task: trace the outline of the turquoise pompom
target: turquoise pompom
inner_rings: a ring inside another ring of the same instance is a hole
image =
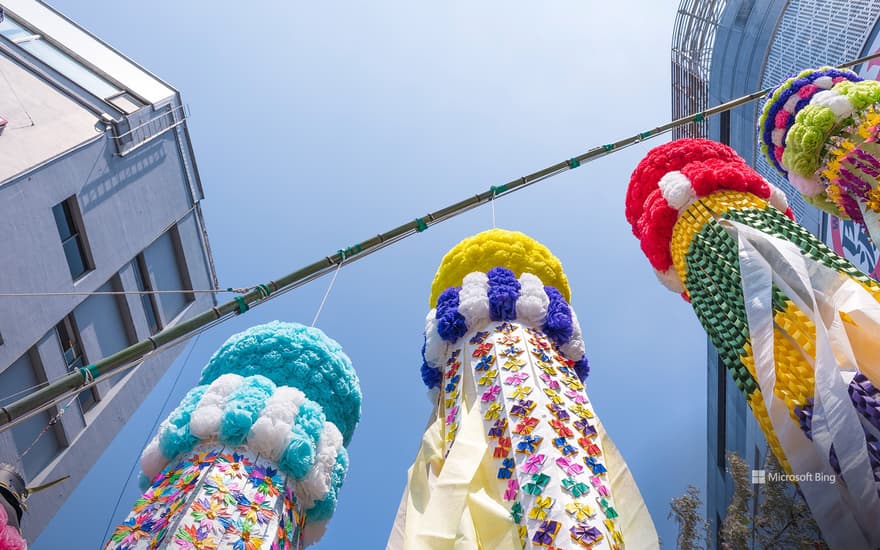
[[[225,373],[233,373],[245,376],[260,374],[272,380],[276,385],[296,387],[303,391],[307,398],[320,404],[328,420],[334,423],[339,429],[346,445],[350,442],[355,427],[360,418],[362,397],[358,379],[349,359],[342,350],[341,346],[318,329],[297,324],[274,321],[270,323],[253,327],[229,338],[212,357],[202,373],[200,384],[208,384]]]
[[[272,381],[263,376],[255,375],[243,379],[242,384],[229,395],[219,429],[219,439],[224,443],[237,446],[243,444],[251,428],[265,405],[267,399],[274,393],[276,386]]]
[[[189,391],[178,406],[168,417],[163,427],[159,433],[159,447],[163,455],[170,460],[179,454],[190,450],[197,444],[198,439],[190,433],[189,423],[192,413],[198,405],[202,397],[208,388],[206,384],[194,388]]]
[[[305,477],[314,463],[316,452],[316,445],[314,440],[299,426],[294,425],[292,429],[293,437],[285,450],[279,458],[279,468],[290,475],[295,479],[301,479]]]

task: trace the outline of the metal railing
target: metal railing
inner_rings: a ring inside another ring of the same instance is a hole
[[[113,123],[113,140],[116,147],[116,155],[124,156],[151,142],[164,133],[183,124],[190,115],[185,105],[169,105],[165,110],[132,128],[123,130],[128,123],[126,120],[124,124],[117,122]]]

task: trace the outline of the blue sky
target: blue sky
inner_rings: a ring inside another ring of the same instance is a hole
[[[650,2],[324,2],[135,2],[55,0],[55,7],[180,90],[192,113],[190,131],[207,198],[203,204],[221,286],[248,286],[271,279],[420,215],[600,145],[658,125],[670,119],[670,38],[678,0]],[[629,174],[653,141],[626,150],[496,201],[497,226],[526,232],[548,246],[564,263],[593,367],[587,388],[599,414],[632,469],[663,540],[672,548],[676,530],[667,518],[669,501],[691,484],[706,486],[706,341],[690,306],[658,284],[623,216],[624,196]],[[319,548],[383,548],[430,406],[419,376],[421,336],[432,276],[443,254],[462,238],[491,227],[490,209],[484,206],[342,269],[317,326],[342,343],[360,374],[364,396],[363,419],[350,447],[351,467],[335,518]],[[251,325],[277,319],[310,323],[329,280],[329,276],[216,327],[200,338],[188,362],[177,361],[33,546],[35,550],[66,548],[72,531],[85,547],[99,547],[106,525],[120,522],[138,494],[134,475],[111,522],[113,506],[169,391],[174,391],[169,408],[194,384],[207,358],[228,336]]]

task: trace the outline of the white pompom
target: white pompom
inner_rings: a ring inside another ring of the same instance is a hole
[[[828,107],[833,111],[837,119],[840,120],[849,116],[854,112],[854,107],[849,98],[840,94],[833,90],[824,90],[815,94],[810,100],[810,104],[813,105]]]
[[[685,289],[674,267],[671,267],[665,271],[659,271],[655,270],[655,274],[660,282],[668,289],[679,294],[685,291]]]
[[[151,479],[164,469],[167,464],[169,459],[164,456],[161,451],[159,445],[158,437],[154,437],[142,452],[140,460],[141,469],[147,477]]]
[[[490,321],[490,315],[488,295],[488,278],[486,274],[481,272],[473,272],[468,274],[463,278],[461,290],[459,292],[459,302],[458,311],[464,318],[468,330],[478,330]]]
[[[322,538],[326,531],[329,520],[322,520],[324,521],[308,522],[306,523],[303,530],[303,544],[307,547],[318,541]]]
[[[789,208],[787,198],[782,190],[769,182],[766,182],[770,188],[771,194],[768,201],[771,206],[784,213]]]
[[[337,427],[332,422],[326,422],[324,426],[319,440],[314,464],[304,478],[296,482],[295,489],[298,499],[304,510],[312,508],[315,502],[325,497],[329,493],[332,472],[336,462],[336,457],[343,441],[342,436]]]
[[[549,305],[549,298],[546,293],[543,283],[538,277],[530,273],[523,273],[519,279],[521,288],[519,297],[516,303],[516,311],[517,319],[525,323],[540,326],[544,323]]]
[[[814,79],[813,84],[820,88],[825,89],[829,89],[833,87],[834,83],[832,77],[827,75]]]
[[[690,180],[685,175],[678,171],[672,171],[667,173],[659,180],[658,185],[662,196],[671,207],[679,211],[684,209],[697,199],[697,197]]]

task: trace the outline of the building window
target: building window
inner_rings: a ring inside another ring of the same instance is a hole
[[[153,295],[160,314],[160,322],[167,327],[195,298],[194,294],[186,291],[192,290],[192,285],[184,255],[179,234],[175,225],[170,230],[159,237],[143,251],[143,256],[145,269],[143,274],[145,283],[150,284],[150,289],[158,291],[185,291],[183,292],[171,292]]]
[[[717,441],[716,445],[717,465],[723,475],[726,471],[726,437],[727,413],[726,409],[727,401],[727,386],[726,382],[727,372],[726,368],[719,353],[717,357],[716,369],[717,383],[716,397],[718,410],[717,417]]]
[[[160,320],[159,307],[155,294],[141,294],[140,296],[150,333],[155,335],[162,327]],[[142,252],[135,259],[132,263],[133,270],[137,285],[138,290],[142,292],[150,292],[154,291],[144,255]]]
[[[79,338],[75,320],[73,315],[68,315],[56,326],[56,330],[68,372],[72,372],[77,370],[85,365],[86,361]],[[92,408],[98,401],[94,386],[79,393],[78,398],[83,414]]]
[[[79,211],[75,196],[73,196],[52,207],[53,213],[72,278],[76,280],[88,271],[94,268],[90,258]]]
[[[59,436],[60,424],[51,427],[38,441],[34,442],[48,424],[52,416],[52,412],[46,411],[38,414],[13,426],[10,430],[18,456],[31,448],[22,464],[26,479],[33,479],[56,457],[63,447]],[[36,368],[37,362],[36,353],[32,351],[24,354],[0,374],[0,386],[4,398],[32,388],[39,383]],[[13,399],[2,399],[0,405],[8,405]]]

